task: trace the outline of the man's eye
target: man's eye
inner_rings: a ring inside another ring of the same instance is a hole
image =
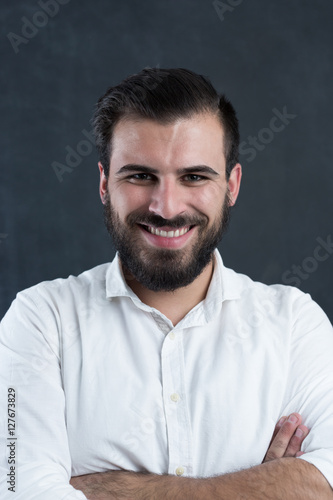
[[[196,182],[202,181],[206,178],[202,176],[197,174],[189,174],[185,176],[185,181]]]
[[[138,173],[136,174],[132,174],[130,177],[130,179],[142,181],[151,180],[152,178],[150,174],[144,173]]]

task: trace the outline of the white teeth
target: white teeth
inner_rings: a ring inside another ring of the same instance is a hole
[[[181,230],[177,229],[176,231],[170,231],[160,230],[151,226],[147,226],[148,231],[155,235],[170,238],[181,236],[185,234],[189,231],[190,227],[179,229]]]

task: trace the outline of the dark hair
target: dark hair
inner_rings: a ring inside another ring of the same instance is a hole
[[[106,178],[108,177],[112,145],[112,136],[115,125],[122,119],[126,117],[140,117],[155,120],[162,123],[171,123],[180,118],[190,118],[196,114],[203,112],[211,112],[220,118],[224,133],[225,144],[224,153],[226,161],[226,175],[228,180],[231,171],[238,161],[239,134],[238,127],[238,121],[234,108],[224,95],[219,95],[206,77],[182,68],[173,69],[145,68],[140,73],[129,76],[118,85],[110,88],[99,100],[92,120],[97,147]]]

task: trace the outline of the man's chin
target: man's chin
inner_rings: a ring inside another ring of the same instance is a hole
[[[171,292],[189,285],[201,274],[206,266],[211,262],[212,254],[206,255],[204,260],[193,258],[192,254],[190,259],[186,259],[188,253],[177,250],[158,249],[151,252],[143,253],[138,257],[120,254],[120,258],[123,267],[126,271],[126,279],[129,285],[133,278],[144,287],[155,292]]]

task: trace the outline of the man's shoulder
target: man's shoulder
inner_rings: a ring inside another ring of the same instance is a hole
[[[296,287],[277,283],[267,284],[253,279],[247,275],[237,272],[232,269],[223,267],[223,284],[227,284],[227,288],[233,291],[230,298],[235,298],[240,311],[244,311],[248,314],[259,314],[258,311],[265,311],[265,316],[270,315],[277,319],[283,317],[294,321],[298,317],[303,316],[308,317],[312,315],[323,318],[327,315],[313,299],[309,293],[303,291]]]
[[[65,278],[59,278],[43,281],[25,289],[17,293],[16,298],[13,303],[18,303],[22,305],[27,304],[35,304],[35,306],[40,307],[44,304],[54,305],[64,303],[70,300],[80,301],[86,296],[94,295],[105,293],[105,287],[106,275],[111,265],[110,261],[96,266],[77,275],[70,275]]]
[[[308,293],[302,291],[296,287],[278,283],[268,284],[254,279],[247,275],[224,266],[223,269],[223,282],[228,284],[228,288],[231,285],[234,291],[237,291],[240,297],[245,297],[249,295],[256,295],[259,297],[274,296],[291,300],[294,299],[304,298],[305,296],[310,297]]]

